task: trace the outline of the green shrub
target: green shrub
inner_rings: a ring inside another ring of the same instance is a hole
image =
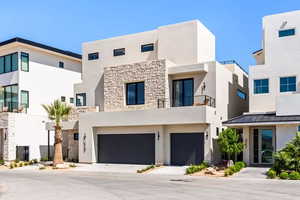
[[[15,169],[16,168],[18,167],[18,163],[13,163]]]
[[[47,168],[45,166],[41,166],[40,165],[39,170],[45,170]]]
[[[151,165],[149,166],[145,167],[147,168],[137,170],[137,173],[142,173],[154,168],[155,168],[155,165]]]
[[[38,162],[38,160],[36,159],[34,159],[32,160],[34,164],[37,164]]]
[[[48,157],[43,157],[39,160],[43,162],[48,161]]]
[[[29,164],[29,162],[24,162],[24,166],[28,166]]]
[[[238,161],[240,162],[236,162],[235,165],[236,166],[237,166],[241,169],[246,167],[246,163],[242,161]]]
[[[4,160],[0,160],[0,165],[4,165],[5,163],[5,161]]]
[[[192,174],[200,171],[208,167],[208,163],[204,162],[199,165],[192,165],[186,169],[186,174]]]
[[[33,165],[34,164],[33,160],[30,160],[29,163],[29,165]]]
[[[17,159],[16,158],[15,163],[19,163],[20,161],[21,160]]]
[[[69,167],[73,168],[78,167],[74,164],[69,164]]]
[[[9,168],[12,169],[15,167],[14,163],[10,163]]]
[[[22,162],[20,162],[19,165],[19,167],[23,167],[24,163]]]
[[[273,167],[277,173],[278,174],[279,174],[284,171],[293,171],[300,172],[300,133],[297,133],[296,137],[290,142],[282,149],[276,153],[274,155],[274,163]]]
[[[291,172],[289,175],[289,179],[294,180],[300,180],[300,173],[298,172]]]
[[[271,179],[272,179],[276,178],[276,171],[272,169],[269,169],[267,173],[267,177]]]
[[[281,180],[282,179],[288,179],[289,177],[289,176],[288,172],[284,172],[286,171],[282,172],[281,172],[279,176]]]

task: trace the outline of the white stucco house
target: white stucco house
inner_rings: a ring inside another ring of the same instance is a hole
[[[198,19],[181,23],[163,26],[151,31],[127,35],[83,43],[82,48],[82,82],[75,85],[74,94],[79,115],[72,120],[63,123],[64,132],[68,132],[71,138],[74,133],[79,133],[79,141],[72,155],[78,154],[79,162],[88,163],[113,163],[152,164],[157,163],[175,165],[183,165],[196,164],[205,160],[210,162],[220,157],[216,153],[214,140],[222,129],[222,121],[232,118],[248,111],[248,76],[236,62],[226,62],[222,64],[216,61],[215,54],[215,37]],[[47,129],[52,130],[53,124],[49,123]]]
[[[273,161],[272,154],[285,146],[285,144],[291,140],[299,130],[300,120],[300,70],[299,66],[300,58],[299,54],[300,50],[300,37],[299,33],[300,27],[300,10],[267,16],[263,17],[263,28],[262,49],[252,53],[256,61],[256,65],[249,68],[249,102],[250,100],[249,112],[237,117],[224,122],[223,125],[230,127],[238,128],[243,134],[243,139],[245,144],[245,148],[243,153],[244,161],[252,165],[260,165],[271,164]]]
[[[0,42],[0,129],[0,159],[9,161],[17,159],[21,160],[38,159],[43,157],[47,157],[48,136],[44,125],[48,121],[47,114],[42,108],[41,104],[50,104],[56,99],[60,99],[70,104],[74,103],[73,88],[74,84],[81,81],[81,55],[20,38],[14,38],[6,41]],[[53,136],[51,136],[51,147],[53,144]]]

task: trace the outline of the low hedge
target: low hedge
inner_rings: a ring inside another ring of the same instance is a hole
[[[199,165],[192,165],[186,169],[186,174],[192,174],[200,171],[208,167],[209,166],[208,163],[204,162]]]
[[[224,175],[227,176],[233,175],[233,174],[238,172],[242,169],[246,167],[246,163],[245,163],[241,161],[240,162],[236,162],[233,166],[230,167],[225,170]]]
[[[149,166],[145,167],[147,168],[137,170],[137,173],[142,173],[154,168],[155,168],[155,165],[151,165]]]
[[[269,169],[267,173],[267,177],[271,179],[279,178],[285,180],[300,180],[300,173],[295,171],[289,172],[287,171],[283,171],[279,174],[277,174],[275,170],[272,168],[270,169]]]

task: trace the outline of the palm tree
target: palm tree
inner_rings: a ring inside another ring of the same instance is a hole
[[[54,121],[55,123],[55,134],[54,151],[54,155],[53,164],[54,168],[57,164],[63,164],[62,145],[62,128],[61,126],[62,120],[67,120],[69,115],[70,115],[72,108],[71,106],[65,104],[58,100],[56,100],[50,105],[42,105],[48,114],[49,119]]]

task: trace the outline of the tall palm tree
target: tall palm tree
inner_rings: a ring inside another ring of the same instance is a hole
[[[62,145],[62,139],[63,141],[62,134],[62,120],[67,120],[69,115],[70,115],[72,108],[72,107],[58,100],[55,100],[52,104],[48,105],[42,105],[48,114],[49,119],[55,122],[55,134],[54,151],[54,155],[53,164],[54,168],[57,164],[63,164]]]

